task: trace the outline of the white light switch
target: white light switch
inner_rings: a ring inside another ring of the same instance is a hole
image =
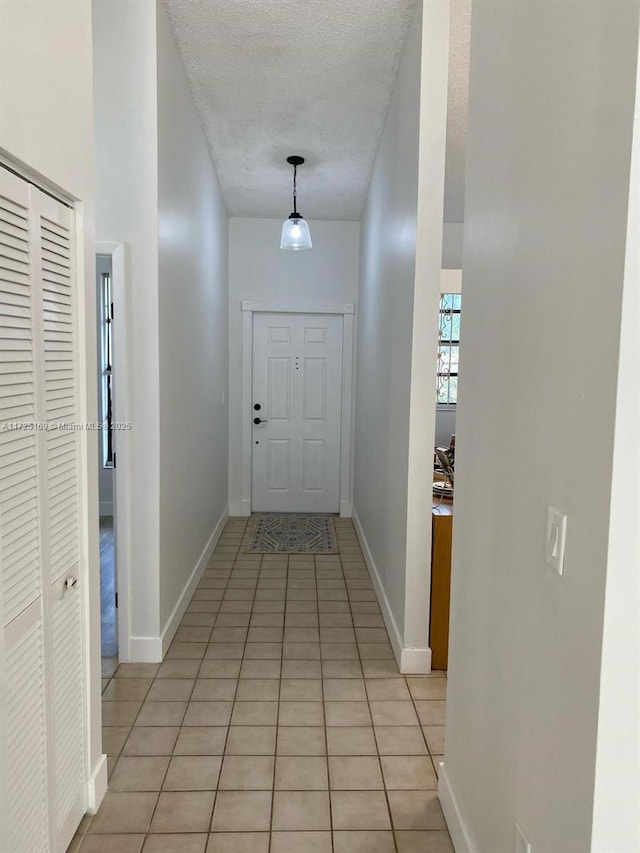
[[[566,537],[567,516],[562,514],[557,510],[548,506],[546,530],[546,539],[545,550],[546,562],[561,576],[564,570],[564,560]]]

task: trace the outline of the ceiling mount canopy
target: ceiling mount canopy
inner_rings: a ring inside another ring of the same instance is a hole
[[[305,162],[304,158],[298,155],[292,155],[287,158],[287,162],[293,167],[293,211],[284,223],[282,228],[280,249],[289,250],[300,250],[313,248],[308,224],[297,210],[297,168]]]

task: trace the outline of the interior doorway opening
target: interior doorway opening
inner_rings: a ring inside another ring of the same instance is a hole
[[[101,639],[103,674],[110,676],[119,662],[126,662],[130,659],[129,642],[130,631],[129,620],[129,521],[130,513],[129,490],[129,465],[131,424],[129,420],[126,309],[127,247],[123,243],[99,242],[96,248],[96,305],[97,339],[96,362],[100,429],[96,462],[99,474]]]
[[[429,624],[429,643],[432,669],[447,671],[448,662],[450,594],[454,507],[456,409],[458,400],[459,353],[462,304],[461,270],[442,270],[438,325],[438,353],[436,375],[436,419],[432,511],[432,538]]]
[[[114,498],[115,446],[113,379],[113,329],[114,317],[112,279],[112,256],[99,254],[96,258],[97,353],[98,418],[101,425],[98,444],[99,525],[100,529],[100,601],[101,623],[101,653],[103,658],[116,660],[118,656],[117,599],[115,548]]]

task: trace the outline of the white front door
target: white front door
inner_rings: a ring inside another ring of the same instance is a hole
[[[308,315],[255,313],[253,317],[252,502],[252,511],[267,512],[335,513],[339,511],[343,324],[341,315]]]

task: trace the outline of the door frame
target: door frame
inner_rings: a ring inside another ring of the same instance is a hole
[[[241,301],[242,325],[242,377],[241,381],[242,469],[241,516],[250,516],[252,509],[252,417],[253,347],[253,313],[309,315],[343,315],[343,324],[340,472],[340,517],[351,517],[352,505],[352,445],[353,423],[353,365],[355,308],[354,304],[339,304],[317,305],[291,304],[285,307],[278,303]]]
[[[130,658],[130,505],[130,441],[124,440],[131,433],[115,430],[113,451],[117,453],[117,465],[113,469],[113,498],[115,579],[118,596],[117,619],[118,657],[120,662],[128,662]],[[109,255],[112,262],[112,294],[114,306],[113,349],[112,359],[114,422],[130,422],[129,389],[129,372],[127,322],[126,278],[128,247],[124,242],[96,242],[95,255]]]

